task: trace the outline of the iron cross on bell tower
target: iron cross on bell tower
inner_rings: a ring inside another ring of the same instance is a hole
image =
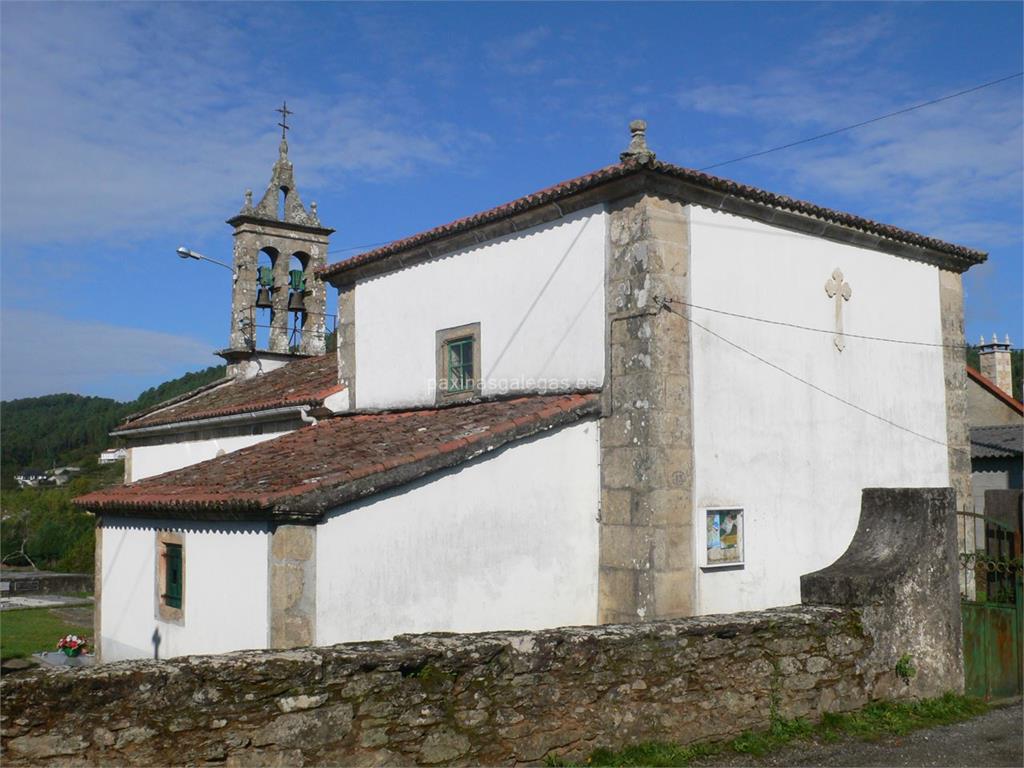
[[[287,117],[292,114],[295,114],[292,111],[288,110],[286,101],[283,101],[282,107],[274,110],[282,115],[282,121],[277,124],[282,128],[282,141],[286,141],[286,131],[291,128],[287,124]]]

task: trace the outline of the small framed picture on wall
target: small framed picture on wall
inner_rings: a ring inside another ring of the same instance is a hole
[[[744,516],[742,508],[730,507],[726,508],[706,508],[706,548],[705,567],[741,566],[744,562]]]

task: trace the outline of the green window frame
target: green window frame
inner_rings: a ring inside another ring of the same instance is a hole
[[[173,608],[181,609],[182,605],[183,562],[181,545],[167,543],[165,547],[164,555],[166,562],[164,592],[163,597],[165,604]]]
[[[479,395],[481,388],[481,326],[479,321],[462,325],[438,330],[435,335],[436,375],[435,379],[436,387],[435,397],[438,404],[470,400]]]
[[[474,339],[471,335],[450,340],[445,343],[447,366],[447,392],[452,393],[459,393],[473,390],[475,385],[474,356]]]

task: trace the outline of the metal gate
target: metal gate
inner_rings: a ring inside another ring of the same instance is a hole
[[[1021,533],[1003,521],[975,513],[960,512],[958,516],[958,535],[960,546],[960,579],[965,681],[965,693],[986,698],[1000,698],[1018,696],[1024,689],[1022,651],[1022,630],[1024,626],[1024,586],[1022,582]]]

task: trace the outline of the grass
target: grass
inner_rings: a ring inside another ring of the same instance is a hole
[[[56,645],[59,639],[68,634],[91,637],[92,627],[70,622],[54,614],[53,610],[46,607],[3,611],[0,615],[0,659],[27,657],[36,652],[56,650]]]
[[[979,699],[947,693],[941,697],[916,701],[875,701],[859,711],[848,713],[826,713],[820,723],[813,724],[803,719],[774,718],[768,730],[745,732],[731,741],[713,743],[703,742],[686,745],[651,742],[628,747],[620,751],[601,749],[595,750],[584,765],[591,766],[688,766],[698,760],[729,752],[759,756],[792,743],[803,741],[834,741],[847,736],[863,740],[873,740],[889,736],[905,734],[918,729],[958,722],[984,713],[989,707]],[[555,759],[548,759],[548,765],[570,765]]]

